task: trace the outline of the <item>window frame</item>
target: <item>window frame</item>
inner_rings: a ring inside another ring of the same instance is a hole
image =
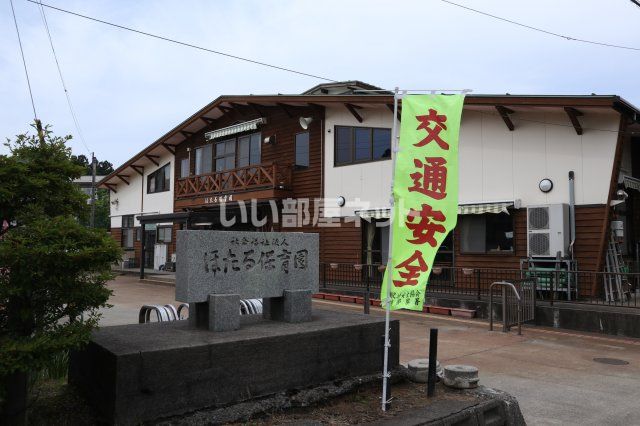
[[[246,132],[228,137],[222,137],[217,139],[193,148],[194,152],[202,148],[209,146],[211,147],[211,171],[203,174],[197,174],[197,158],[195,152],[194,154],[196,165],[194,168],[193,176],[202,176],[217,173],[225,173],[231,170],[248,167],[257,166],[262,163],[262,132]],[[228,142],[234,140],[234,152],[233,156],[234,162],[234,167],[230,169],[225,169],[218,172],[215,161],[229,158],[231,155],[226,153],[226,146],[225,149],[225,155],[216,156],[216,145],[222,143]],[[249,156],[248,158],[249,164],[243,166],[239,166],[240,154],[240,139],[243,139],[248,137],[249,143]],[[255,136],[257,139],[257,160],[255,163],[251,161],[251,141]]]
[[[121,247],[125,250],[129,251],[134,249],[135,244],[136,240],[135,227],[135,220],[134,215],[123,215],[121,219]],[[131,232],[131,245],[126,245],[127,236]],[[125,221],[127,222],[125,225]]]
[[[308,169],[310,166],[310,133],[307,129],[307,131],[299,132],[294,135],[294,167],[297,169]],[[307,165],[298,164],[298,135],[307,135],[306,145],[307,152],[306,161]]]
[[[464,241],[464,237],[461,223],[465,216],[477,216],[475,215],[462,215],[458,221],[458,226],[460,226],[459,239],[459,255],[479,255],[502,256],[513,256],[516,252],[516,241],[515,222],[512,210],[508,213],[497,213],[500,214],[506,214],[509,216],[511,223],[511,231],[513,235],[511,239],[512,243],[511,242],[512,250],[507,250],[493,251],[487,250],[487,238],[486,215],[497,214],[495,213],[484,213],[479,216],[484,216],[485,224],[485,232],[484,239],[485,251],[466,251],[463,249]]]
[[[172,226],[158,226],[156,230],[156,243],[161,243],[170,244],[172,241]],[[159,238],[162,230],[162,233],[166,233],[168,231],[169,235],[169,239],[168,240]]]
[[[171,162],[159,167],[159,168],[153,172],[147,175],[147,194],[152,194],[170,191],[171,185],[171,170],[166,169],[170,168]],[[164,188],[159,191],[156,179],[157,175],[162,172],[165,178],[162,180]],[[151,188],[151,183],[152,179],[154,182],[154,188],[152,192]]]
[[[355,126],[347,125],[334,125],[333,135],[334,133],[334,141],[333,145],[334,149],[334,167],[339,167],[390,160],[392,158],[391,154],[390,157],[374,159],[373,154],[374,130],[383,130],[389,132],[389,149],[392,150],[391,129],[384,127]],[[350,146],[351,160],[346,162],[338,162],[338,128],[346,128],[350,129]],[[355,135],[356,131],[355,129],[365,129],[369,130],[369,158],[362,160],[355,160],[356,152],[355,142],[356,140]]]
[[[178,178],[181,179],[188,178],[190,175],[190,164],[189,157],[181,157],[178,163],[180,165],[179,176]],[[186,163],[186,174],[184,173],[185,169],[184,166]]]

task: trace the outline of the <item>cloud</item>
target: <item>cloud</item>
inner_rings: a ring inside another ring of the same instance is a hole
[[[530,31],[436,1],[250,1],[219,2],[207,1],[100,1],[90,2],[50,0],[56,6],[203,46],[340,80],[357,79],[384,87],[427,88],[471,88],[476,93],[580,94],[618,94],[640,105],[640,91],[633,77],[640,64],[640,53],[577,43]],[[45,10],[65,78],[89,149],[99,157],[120,164],[220,94],[299,93],[320,81],[254,65],[156,40],[51,10]],[[481,4],[459,1],[495,14],[571,36],[620,44],[631,44],[640,39],[640,9],[629,2],[604,3],[595,0],[543,1],[528,3],[491,0]],[[14,0],[39,116],[59,134],[75,133],[37,6],[22,0]],[[9,5],[0,16],[0,74],[3,78],[0,87],[0,130],[5,137],[27,130],[32,114]],[[77,137],[71,144],[75,153],[87,153]]]

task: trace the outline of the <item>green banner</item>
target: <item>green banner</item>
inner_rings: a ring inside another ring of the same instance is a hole
[[[427,283],[436,253],[446,236],[456,226],[458,203],[458,139],[464,95],[406,95],[402,100],[402,110],[399,145],[399,150],[396,154],[393,187],[394,200],[392,229],[391,254],[385,273],[381,293],[386,296],[389,274],[391,273],[391,295],[390,310],[401,309],[422,310]]]

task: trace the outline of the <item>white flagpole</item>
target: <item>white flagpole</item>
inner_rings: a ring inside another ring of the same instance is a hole
[[[394,108],[393,115],[392,138],[393,145],[392,154],[392,173],[391,184],[389,244],[387,264],[386,272],[387,276],[387,282],[385,300],[385,327],[384,350],[383,381],[382,398],[382,410],[386,411],[388,402],[387,399],[388,379],[390,375],[388,371],[388,363],[389,349],[391,345],[389,336],[390,330],[390,310],[391,296],[392,274],[392,260],[394,205],[393,184],[394,186],[396,160],[398,151],[398,139],[397,123],[398,99],[399,87],[394,88]]]

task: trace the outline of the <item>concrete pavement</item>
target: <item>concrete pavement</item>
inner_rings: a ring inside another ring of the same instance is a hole
[[[480,369],[481,384],[503,390],[517,397],[527,422],[536,425],[574,424],[603,425],[629,425],[640,424],[640,408],[636,392],[640,389],[640,339],[621,338],[535,327],[524,327],[522,337],[513,332],[506,334],[499,331],[489,332],[487,323],[483,322],[401,311],[393,313],[393,317],[401,320],[401,362],[405,363],[414,358],[427,357],[429,327],[439,328],[439,359],[442,364],[472,364]],[[105,310],[101,325],[136,323],[139,308],[143,304],[175,303],[173,287],[138,283],[135,277],[121,276],[108,284],[115,292],[109,302],[115,307]],[[333,309],[361,312],[362,306],[314,299],[315,305]],[[627,361],[628,365],[613,365],[596,362],[593,358],[610,358]],[[384,315],[383,309],[371,308],[371,315]]]

